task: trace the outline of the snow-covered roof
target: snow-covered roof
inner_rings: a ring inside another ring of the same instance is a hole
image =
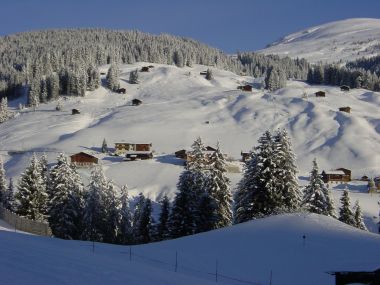
[[[346,174],[342,171],[340,170],[331,170],[329,171],[325,171],[326,174],[331,174],[340,175],[344,175]]]
[[[150,154],[153,152],[151,151],[127,151],[124,153],[128,155],[139,154]]]

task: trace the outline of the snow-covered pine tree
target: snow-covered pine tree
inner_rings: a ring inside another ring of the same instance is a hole
[[[277,132],[274,137],[275,150],[277,163],[276,164],[276,176],[278,181],[277,190],[281,192],[281,197],[282,201],[280,206],[282,211],[288,212],[292,212],[297,211],[300,207],[302,199],[302,193],[299,186],[297,174],[298,172],[296,164],[296,158],[292,148],[290,139],[285,129]]]
[[[319,172],[319,171],[316,159],[313,159],[313,167],[311,172],[309,184],[305,187],[304,192],[303,201],[302,203],[306,210],[310,212],[324,215],[334,217],[336,217],[334,207],[333,201],[331,197],[328,189],[325,185]]]
[[[0,156],[0,205],[5,205],[6,200],[7,184],[6,178],[5,171],[2,159]]]
[[[129,83],[132,84],[138,84],[139,82],[138,75],[138,71],[137,69],[135,70],[130,72],[129,77]]]
[[[140,219],[138,223],[136,241],[140,244],[145,243],[149,243],[152,239],[152,234],[153,226],[154,222],[152,216],[152,206],[150,198],[146,198],[145,201],[140,217]]]
[[[59,91],[60,85],[58,73],[54,72],[47,78],[47,85],[48,99],[51,100],[57,100],[59,97]]]
[[[117,241],[121,244],[128,244],[132,243],[133,240],[132,235],[132,215],[130,209],[129,203],[128,190],[126,185],[124,185],[120,190],[119,202],[120,208],[119,212],[120,218],[118,228],[119,228]]]
[[[108,152],[108,148],[107,143],[105,138],[104,138],[102,143],[101,152],[103,153],[107,153]]]
[[[18,183],[18,191],[15,195],[15,197],[18,202],[18,206],[17,213],[22,216],[29,218],[33,220],[45,220],[45,216],[47,203],[47,198],[46,187],[41,174],[41,170],[39,161],[34,153],[31,159],[30,164],[26,169],[24,173],[22,173]]]
[[[106,219],[106,227],[104,233],[104,242],[111,243],[116,243],[119,236],[119,227],[121,218],[120,215],[120,201],[118,197],[112,180],[108,180],[108,186],[105,193],[105,207],[107,216]]]
[[[360,205],[358,200],[356,200],[354,208],[354,219],[355,227],[356,227],[362,230],[368,231],[368,230],[364,222],[363,217],[363,216]]]
[[[339,210],[339,219],[340,221],[352,226],[356,226],[355,219],[354,215],[351,209],[349,194],[347,187],[346,187],[342,194],[340,201],[341,201],[341,206]]]
[[[112,64],[109,69],[106,77],[107,81],[107,85],[110,90],[115,91],[120,88],[119,77],[120,75],[118,66],[116,64]]]
[[[65,155],[61,153],[57,158],[58,163],[51,169],[48,191],[50,198],[48,209],[48,220],[54,236],[65,239],[79,239],[81,232],[81,225],[80,221],[82,217],[83,205],[82,196],[83,190],[83,186],[82,182],[78,180],[76,176],[78,175],[75,171],[69,164]]]
[[[207,80],[212,80],[214,78],[213,73],[211,69],[207,69],[205,77]]]
[[[40,86],[41,90],[40,95],[40,102],[42,103],[46,103],[48,99],[48,94],[47,83],[45,78],[42,78],[41,81]]]
[[[204,232],[212,230],[217,228],[218,224],[218,220],[219,216],[217,212],[217,200],[206,190],[200,195],[202,196],[197,199],[199,200],[197,208],[199,208],[197,210],[199,217],[197,223],[196,230],[197,234],[199,232]]]
[[[46,189],[49,182],[49,172],[47,156],[45,153],[39,158],[39,162],[41,171],[41,176],[45,184],[45,187]]]
[[[135,243],[139,243],[139,230],[140,226],[139,224],[141,220],[142,213],[145,205],[145,201],[146,199],[143,193],[139,193],[136,203],[134,207],[132,223],[132,228],[133,242]]]
[[[230,188],[230,180],[226,175],[227,171],[226,166],[226,162],[224,156],[220,150],[219,142],[215,151],[211,156],[209,160],[209,169],[205,185],[205,190],[214,202],[215,211],[216,217],[211,217],[216,221],[212,228],[218,228],[225,227],[231,225],[232,221],[232,212],[231,208],[232,202],[232,196]],[[207,202],[208,197],[203,197],[207,200],[202,202],[204,203]]]
[[[83,217],[83,225],[84,229],[82,234],[82,238],[86,240],[90,240],[102,242],[104,240],[104,236],[107,220],[107,210],[105,204],[105,193],[108,188],[108,182],[101,167],[97,166],[99,167],[94,167],[91,173],[90,181],[87,192],[85,193],[85,197]]]
[[[155,239],[159,241],[165,240],[169,238],[170,237],[169,226],[170,205],[170,203],[168,198],[166,195],[160,200],[161,210],[156,228]]]
[[[6,121],[10,118],[10,114],[8,108],[8,102],[6,97],[2,97],[0,103],[0,123],[2,123]]]
[[[7,190],[5,194],[4,207],[10,211],[13,212],[17,211],[16,210],[16,204],[14,196],[14,189],[13,180],[14,179],[10,178]]]

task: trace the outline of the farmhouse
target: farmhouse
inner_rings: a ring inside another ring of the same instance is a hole
[[[239,86],[236,88],[241,90],[243,91],[252,92],[252,86],[247,84],[247,85]]]
[[[315,93],[316,97],[326,97],[326,92],[322,91],[318,91]]]
[[[116,90],[117,93],[122,94],[126,94],[126,89],[124,88],[120,88]]]
[[[72,109],[72,115],[80,114],[80,111],[77,109]]]
[[[350,91],[350,87],[346,85],[341,85],[343,86],[340,86],[341,91],[345,91],[346,92]]]
[[[147,66],[143,66],[140,71],[141,72],[149,72],[149,67]]]
[[[98,158],[94,156],[84,152],[80,152],[76,154],[70,156],[71,162],[74,165],[78,167],[90,167],[95,165],[98,164]]]
[[[128,143],[123,142],[119,143],[115,143],[115,154],[119,155],[123,155],[127,153],[136,152],[148,152],[152,153],[151,146],[152,148],[152,144],[150,143]]]
[[[351,181],[351,170],[343,168],[338,168],[338,169],[330,171],[323,171],[321,175],[322,175],[322,178],[325,183],[335,182],[338,183],[347,182]]]
[[[132,101],[132,105],[135,106],[141,105],[142,103],[142,101],[138,99],[133,99]]]
[[[350,113],[351,112],[351,108],[349,107],[341,107],[340,106],[339,111]]]

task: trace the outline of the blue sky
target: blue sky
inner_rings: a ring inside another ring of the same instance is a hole
[[[0,35],[5,35],[25,31],[54,28],[95,27],[118,29],[134,29],[155,34],[168,33],[193,38],[230,53],[239,50],[243,51],[259,49],[287,34],[308,27],[336,20],[357,17],[380,18],[380,1],[374,0],[226,0],[87,0],[0,0]]]

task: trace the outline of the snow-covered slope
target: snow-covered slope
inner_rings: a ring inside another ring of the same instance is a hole
[[[346,61],[350,61],[360,57],[365,57],[379,54],[380,50],[380,19],[360,18],[355,18],[333,22],[309,28],[286,36],[279,41],[272,44],[267,48],[259,51],[266,54],[277,54],[281,56],[285,56],[305,58],[314,63],[319,61],[328,62],[335,62],[341,60]]]
[[[132,258],[130,262],[129,247],[97,244],[93,254],[91,242],[70,241],[17,234],[9,232],[0,232],[0,279],[2,284],[139,284],[215,284],[216,262],[218,274],[218,284],[270,284],[270,276],[272,271],[272,284],[296,285],[313,284],[334,285],[334,277],[326,273],[330,271],[353,270],[376,270],[380,265],[378,251],[380,244],[380,236],[355,229],[325,216],[313,215],[286,215],[271,217],[246,223],[223,229],[169,241],[131,247]],[[177,251],[177,272],[175,272],[175,259]]]
[[[345,94],[335,87],[325,86],[310,86],[302,82],[289,81],[287,87],[272,94],[256,88],[252,93],[239,91],[235,88],[245,81],[254,82],[252,77],[242,77],[227,71],[214,69],[214,80],[208,81],[198,73],[208,67],[198,66],[181,68],[158,64],[148,73],[139,73],[141,83],[137,85],[128,84],[129,72],[146,64],[122,65],[121,86],[127,88],[127,94],[115,94],[102,87],[83,98],[74,97],[64,100],[64,112],[55,111],[56,102],[41,105],[36,112],[24,110],[15,118],[0,125],[0,150],[31,151],[23,153],[0,152],[4,159],[7,176],[17,178],[27,165],[32,151],[47,151],[49,162],[54,163],[58,152],[62,151],[71,154],[81,151],[89,151],[98,155],[108,177],[112,178],[119,186],[127,183],[133,196],[141,192],[154,200],[166,193],[173,198],[179,175],[183,169],[183,162],[172,155],[178,149],[189,148],[197,136],[201,136],[206,145],[214,145],[220,140],[222,151],[239,160],[241,151],[248,151],[257,144],[257,140],[264,131],[286,128],[293,142],[303,184],[311,168],[311,162],[316,156],[322,171],[342,167],[352,169],[354,178],[364,175],[373,176],[380,174],[380,99],[380,94],[357,88]],[[108,156],[98,153],[104,137],[111,148],[115,142],[151,142],[155,151],[155,159],[146,161],[124,162],[121,157]],[[372,225],[372,230],[376,230],[374,217],[378,214],[378,195],[371,197],[365,193],[365,183],[349,185],[354,199],[359,199],[365,212],[367,225]],[[314,94],[319,89],[327,92],[327,98],[315,98]],[[241,177],[241,173],[229,173],[234,185]],[[130,104],[133,98],[140,98],[144,103],[137,107]],[[344,106],[353,107],[350,114],[337,111]],[[79,108],[81,115],[71,115],[71,108]],[[340,195],[341,185],[334,193],[337,199]],[[88,177],[88,170],[82,170],[84,177]],[[308,94],[308,98],[303,97],[304,93]],[[10,104],[17,105],[17,101]]]

